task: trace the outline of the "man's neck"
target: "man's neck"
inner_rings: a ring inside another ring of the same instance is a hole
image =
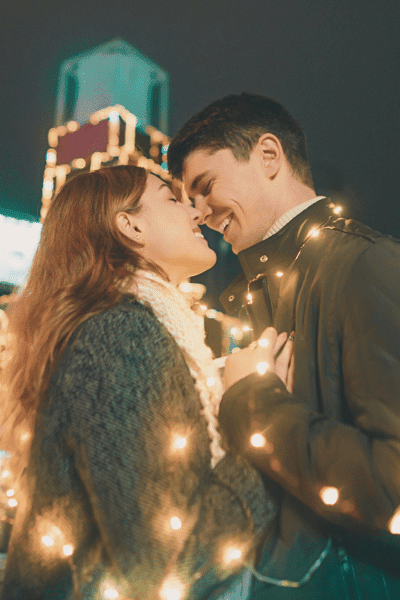
[[[310,206],[325,197],[323,196],[314,196],[306,200],[301,203],[294,206],[277,219],[269,229],[263,239],[265,240],[275,234],[294,218]]]

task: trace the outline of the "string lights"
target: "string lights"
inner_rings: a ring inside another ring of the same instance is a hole
[[[339,498],[339,490],[335,487],[327,486],[325,486],[320,490],[319,495],[322,501],[325,505],[332,506],[336,504]]]

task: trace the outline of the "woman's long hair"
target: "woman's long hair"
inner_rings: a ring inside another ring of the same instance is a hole
[[[159,267],[144,260],[138,252],[136,244],[120,233],[116,225],[116,214],[121,211],[137,213],[141,210],[140,199],[146,187],[147,175],[144,169],[133,166],[118,166],[80,174],[66,182],[53,200],[43,226],[40,242],[32,264],[26,284],[9,311],[8,333],[12,340],[12,357],[4,373],[6,394],[2,405],[0,447],[11,452],[14,481],[21,473],[27,461],[37,410],[47,390],[51,376],[72,333],[83,321],[120,301],[133,278],[136,269],[150,269],[165,276]]]

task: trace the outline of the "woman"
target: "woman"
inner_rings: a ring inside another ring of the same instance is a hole
[[[16,342],[8,372],[8,392],[0,444],[11,452],[9,495],[17,499],[18,507],[9,548],[2,599],[128,598],[178,600],[185,598],[212,598],[221,592],[220,582],[234,576],[250,558],[265,525],[275,513],[256,472],[245,461],[224,450],[215,420],[222,389],[201,325],[176,288],[181,281],[211,267],[217,259],[198,229],[199,210],[177,202],[168,185],[136,166],[120,166],[78,175],[66,183],[54,200],[44,223],[41,239],[26,285],[10,312],[10,332]],[[281,335],[277,348],[285,341]]]

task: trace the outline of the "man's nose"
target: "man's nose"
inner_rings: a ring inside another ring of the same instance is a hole
[[[208,217],[212,215],[212,210],[210,206],[208,204],[205,198],[201,196],[198,197],[194,199],[195,207],[197,209],[200,211],[201,215],[199,223],[200,225],[205,224]]]

